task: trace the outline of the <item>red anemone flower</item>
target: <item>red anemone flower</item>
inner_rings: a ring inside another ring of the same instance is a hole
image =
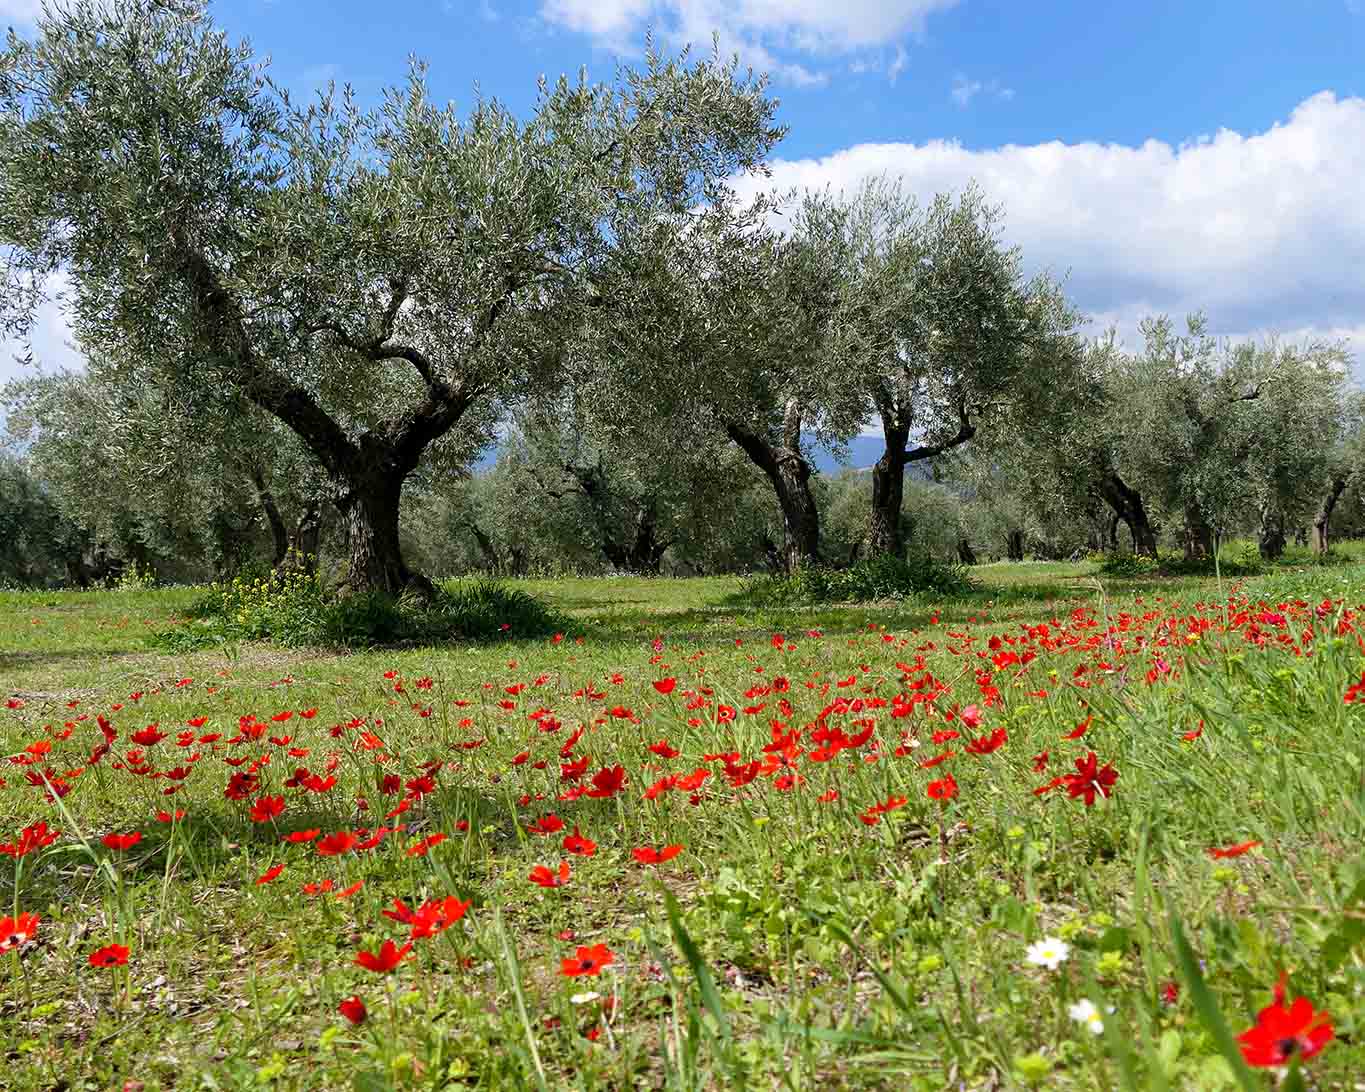
[[[101,968],[111,968],[126,965],[130,952],[129,948],[118,944],[110,944],[91,953],[88,959],[89,966]]]
[[[573,854],[585,856],[593,856],[597,848],[597,844],[581,834],[576,824],[572,833],[564,838],[562,845],[565,851]]]
[[[944,778],[930,782],[927,788],[927,794],[930,799],[945,802],[954,798],[958,795],[958,786],[952,774],[947,774]]]
[[[586,795],[593,798],[610,798],[623,787],[627,780],[624,768],[619,764],[612,767],[600,769],[592,778],[592,788],[588,790]]]
[[[354,834],[348,831],[339,831],[324,836],[316,842],[316,850],[319,856],[334,856],[342,854],[350,850],[355,844],[357,840]]]
[[[276,879],[283,871],[286,864],[282,862],[273,866],[255,880],[255,885],[263,885],[269,883]]]
[[[547,888],[562,886],[569,880],[571,872],[567,861],[562,861],[557,874],[545,865],[535,865],[528,878],[532,883]]]
[[[133,832],[125,834],[109,833],[102,837],[102,844],[111,850],[120,851],[127,851],[140,842],[142,836],[141,832]]]
[[[676,685],[676,679],[671,677],[655,680],[652,685],[659,694],[666,696],[672,692]]]
[[[1263,845],[1258,839],[1222,848],[1212,847],[1207,851],[1214,860],[1227,859],[1239,857],[1254,848]]]
[[[1096,753],[1091,750],[1086,757],[1074,760],[1078,773],[1066,775],[1065,780],[1069,795],[1073,798],[1083,798],[1086,806],[1092,806],[1097,795],[1108,798],[1119,775],[1110,763],[1099,768]]]
[[[657,850],[652,847],[642,847],[633,849],[632,854],[637,862],[643,865],[655,865],[669,861],[678,855],[685,848],[680,844],[672,844]]]
[[[1278,1067],[1288,1064],[1295,1056],[1306,1060],[1317,1054],[1335,1036],[1331,1021],[1326,1011],[1316,1011],[1306,998],[1298,997],[1288,1006],[1284,1005],[1286,977],[1282,976],[1274,991],[1274,1001],[1258,1013],[1257,1024],[1237,1037],[1246,1063],[1256,1067]]]
[[[342,1001],[338,1006],[339,1013],[354,1025],[359,1025],[367,1019],[367,1009],[360,997],[355,995]]]
[[[574,957],[562,959],[562,974],[569,977],[588,976],[598,976],[604,967],[614,962],[615,958],[614,954],[604,943],[591,946],[579,946]]]
[[[0,918],[0,953],[8,952],[22,947],[35,939],[41,918],[38,914],[22,913],[15,917]]]
[[[362,950],[358,952],[355,958],[356,965],[376,973],[388,973],[398,966],[412,949],[412,942],[408,943],[399,948],[390,940],[385,940],[377,953]]]

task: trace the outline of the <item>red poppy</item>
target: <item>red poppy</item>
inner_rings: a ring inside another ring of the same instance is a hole
[[[8,952],[22,947],[35,939],[41,918],[38,914],[22,913],[16,918],[7,916],[0,919],[0,953]]]
[[[997,728],[988,736],[983,736],[969,742],[965,748],[968,753],[979,756],[983,756],[992,753],[1003,745],[1008,740],[1007,731],[1003,728]]]
[[[676,685],[676,679],[671,677],[655,680],[652,684],[655,690],[660,694],[666,696],[672,693]]]
[[[564,838],[562,845],[565,851],[573,854],[585,856],[593,856],[597,848],[597,844],[581,834],[576,824],[572,833]]]
[[[306,843],[318,838],[321,832],[319,828],[310,828],[312,829],[291,832],[283,836],[282,841],[293,844]]]
[[[362,1000],[357,996],[353,996],[342,1001],[338,1006],[339,1013],[355,1026],[364,1022],[367,1017],[367,1010]]]
[[[1288,1064],[1295,1056],[1306,1060],[1317,1054],[1335,1036],[1329,1015],[1324,1011],[1316,1011],[1306,998],[1298,997],[1288,1006],[1284,1004],[1286,977],[1282,976],[1274,991],[1274,1001],[1258,1013],[1257,1024],[1237,1037],[1246,1063],[1257,1067],[1278,1067]]]
[[[271,821],[283,813],[285,806],[284,796],[266,796],[259,797],[254,803],[250,813],[251,821],[259,823]]]
[[[173,812],[163,811],[158,811],[155,817],[156,821],[163,823],[173,823],[183,819],[186,813],[183,809],[178,809]]]
[[[255,885],[263,885],[273,881],[282,873],[286,864],[282,862],[273,866],[255,880]]]
[[[532,883],[547,888],[562,886],[569,880],[571,872],[567,861],[562,861],[557,874],[545,865],[535,865],[528,878]]]
[[[101,840],[103,845],[112,850],[119,851],[126,851],[140,842],[142,835],[139,831],[125,834],[108,833]]]
[[[588,976],[598,976],[604,967],[614,962],[615,958],[614,954],[604,943],[591,946],[579,946],[574,957],[562,959],[562,974],[569,977]]]
[[[316,842],[316,850],[319,856],[334,856],[342,854],[350,850],[355,845],[357,840],[354,834],[348,831],[338,831],[324,836]]]
[[[439,832],[429,836],[411,847],[406,852],[407,857],[421,857],[426,855],[430,849],[444,842],[449,837],[445,833]]]
[[[618,764],[612,767],[600,769],[592,778],[592,788],[588,790],[586,795],[593,798],[608,798],[612,796],[622,788],[627,780],[624,768]]]
[[[421,939],[439,934],[462,920],[473,902],[463,901],[454,895],[430,900],[416,911],[409,913],[407,923],[412,926],[411,939]],[[386,916],[395,916],[386,911]]]
[[[1091,750],[1086,757],[1074,760],[1078,773],[1065,775],[1065,781],[1069,795],[1073,798],[1083,798],[1086,806],[1092,806],[1097,795],[1106,798],[1111,795],[1115,783],[1119,775],[1110,763],[1099,768],[1096,753]]]
[[[126,965],[130,952],[129,948],[118,944],[111,944],[91,953],[88,959],[89,966],[101,968],[111,968]]]
[[[1263,845],[1258,839],[1222,848],[1213,847],[1208,850],[1209,855],[1214,859],[1227,859],[1239,857],[1254,848]]]
[[[945,802],[954,798],[958,795],[958,786],[952,774],[947,774],[944,778],[930,782],[927,788],[927,794],[930,799]]]
[[[644,847],[632,849],[632,854],[637,862],[643,865],[655,865],[666,862],[674,858],[683,850],[684,846],[680,844],[672,844],[657,850],[652,847]]]
[[[0,844],[0,854],[7,855],[18,859],[37,849],[46,847],[54,842],[60,835],[60,830],[49,830],[46,821],[41,820],[21,830],[17,843]]]
[[[1086,718],[1081,722],[1071,731],[1063,735],[1062,740],[1073,740],[1078,739],[1085,735],[1091,725],[1094,716]]]
[[[648,749],[653,753],[658,756],[666,759],[670,759],[678,756],[680,752],[672,747],[668,741],[665,739],[650,745]]]
[[[378,973],[388,973],[400,964],[412,949],[412,942],[408,943],[399,948],[390,940],[385,940],[377,953],[362,950],[358,952],[355,958],[355,964],[365,969]]]
[[[545,835],[556,833],[564,828],[565,824],[561,818],[551,813],[531,824],[526,828],[529,834]]]

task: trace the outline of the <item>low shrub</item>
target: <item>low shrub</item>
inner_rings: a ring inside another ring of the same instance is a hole
[[[964,566],[940,561],[925,554],[912,554],[905,558],[883,555],[863,560],[841,570],[822,566],[806,566],[792,573],[764,575],[747,582],[739,594],[739,600],[754,606],[778,606],[820,603],[904,600],[927,594],[939,597],[963,594],[974,587]]]
[[[217,585],[191,606],[183,623],[154,637],[158,645],[171,651],[184,651],[252,640],[269,640],[288,647],[329,647],[352,648],[461,640],[484,640],[543,636],[565,627],[565,621],[539,600],[524,591],[488,578],[454,582],[438,589],[434,597],[405,596],[397,598],[378,592],[337,595],[326,592],[316,574],[273,572],[264,577],[240,577],[227,584]]]

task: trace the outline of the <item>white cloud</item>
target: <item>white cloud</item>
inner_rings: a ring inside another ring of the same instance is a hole
[[[1365,313],[1365,204],[1359,200],[1360,179],[1365,176],[1365,100],[1323,92],[1300,103],[1286,121],[1249,136],[1224,129],[1205,139],[1175,147],[1153,139],[1139,145],[1051,142],[971,151],[952,141],[856,145],[823,158],[776,162],[768,189],[831,187],[851,192],[863,178],[883,172],[898,176],[923,199],[977,181],[991,200],[1004,206],[1006,237],[1021,246],[1027,265],[1066,275],[1071,296],[1090,314],[1134,327],[1141,313],[1206,311],[1216,333],[1279,330],[1326,333],[1360,329]]]
[[[0,0],[0,21],[12,21],[17,24],[30,25],[34,24],[41,11],[42,0]]]
[[[672,44],[692,43],[703,48],[718,34],[723,51],[736,52],[750,65],[796,84],[821,83],[824,79],[802,64],[779,56],[792,51],[814,56],[848,53],[889,45],[922,30],[927,15],[954,6],[959,0],[845,0],[840,4],[821,0],[544,0],[540,13],[548,22],[590,35],[612,50],[629,53],[637,50],[644,32],[650,27]],[[903,53],[899,51],[891,69],[892,81],[904,66]]]
[[[950,94],[954,102],[961,108],[966,108],[977,95],[984,93],[989,96],[1008,101],[1014,98],[1015,91],[1011,88],[1001,86],[998,80],[993,79],[988,82],[977,80],[971,80],[959,73],[954,78]]]
[[[899,75],[907,68],[908,56],[903,46],[898,45],[896,49],[896,54],[888,70],[888,79],[890,84],[894,85]]]
[[[964,108],[969,105],[971,100],[982,90],[984,85],[979,81],[969,81],[963,76],[959,75],[954,78],[951,96],[957,105]]]

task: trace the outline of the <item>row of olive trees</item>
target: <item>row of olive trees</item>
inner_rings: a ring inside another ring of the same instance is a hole
[[[999,212],[975,190],[923,204],[894,184],[876,179],[854,194],[739,200],[738,184],[758,174],[782,133],[764,81],[722,61],[656,56],[604,86],[564,80],[544,86],[527,120],[483,99],[464,115],[430,102],[421,67],[368,111],[344,88],[301,107],[267,78],[250,47],[216,30],[202,0],[79,0],[41,15],[32,41],[11,35],[0,59],[0,243],[7,255],[3,323],[23,335],[52,274],[66,275],[73,327],[91,363],[86,373],[35,380],[11,390],[11,427],[69,518],[99,537],[149,543],[166,553],[226,557],[247,524],[265,523],[277,562],[293,545],[306,551],[329,519],[343,532],[349,586],[393,592],[431,587],[405,560],[399,515],[469,535],[490,567],[523,567],[530,535],[629,569],[655,571],[669,549],[703,567],[752,565],[754,549],[785,567],[845,560],[853,551],[825,541],[813,448],[838,449],[873,422],[886,445],[869,478],[860,553],[898,553],[907,545],[906,469],[929,466],[970,495],[1014,493],[1035,521],[1093,520],[1099,505],[1127,524],[1139,550],[1155,550],[1154,522],[1181,521],[1189,553],[1208,552],[1214,536],[1254,507],[1269,550],[1287,529],[1326,519],[1352,479],[1350,414],[1338,349],[1218,346],[1196,325],[1186,336],[1155,320],[1139,353],[1084,341],[1078,315],[1054,280],[1024,275],[1021,253],[1002,242]],[[501,431],[503,455],[487,480],[467,480],[472,461]]]

